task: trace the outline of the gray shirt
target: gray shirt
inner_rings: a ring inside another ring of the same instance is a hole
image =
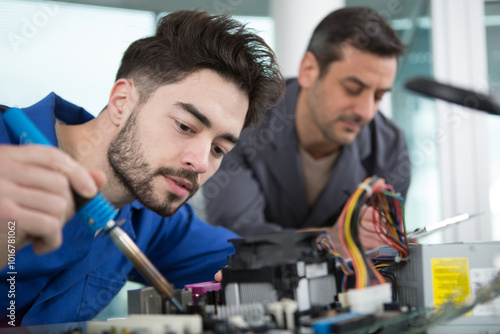
[[[266,119],[260,126],[245,129],[242,133],[239,144],[224,158],[220,169],[203,187],[206,203],[207,221],[215,225],[222,225],[243,236],[293,230],[301,228],[330,226],[335,223],[345,203],[350,195],[365,178],[375,175],[383,178],[405,197],[410,183],[410,164],[406,141],[404,133],[391,121],[378,112],[371,123],[365,127],[351,144],[342,148],[331,177],[313,207],[309,208],[307,204],[303,174],[298,147],[295,125],[295,109],[299,86],[296,79],[287,80],[287,89],[284,101],[266,113]]]

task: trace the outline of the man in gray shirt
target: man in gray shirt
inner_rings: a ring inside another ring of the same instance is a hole
[[[391,90],[397,70],[397,57],[403,53],[403,46],[398,36],[383,18],[370,8],[348,7],[330,13],[316,28],[301,62],[297,79],[288,80],[285,98],[278,106],[267,112],[266,122],[258,127],[245,130],[237,147],[228,154],[219,171],[204,186],[208,222],[225,226],[243,236],[301,229],[322,228],[329,232],[335,243],[337,238],[336,222],[349,196],[366,177],[376,175],[383,178],[405,197],[410,181],[410,163],[404,134],[395,124],[378,112],[378,106],[384,94]],[[361,221],[360,238],[366,250],[383,245],[372,232],[372,210],[367,209]]]

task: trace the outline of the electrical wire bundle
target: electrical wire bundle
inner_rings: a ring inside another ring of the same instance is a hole
[[[319,248],[323,250],[327,250],[335,259],[337,263],[341,268],[344,274],[342,280],[341,287],[341,291],[344,292],[347,290],[347,285],[348,281],[347,280],[348,276],[354,275],[354,270],[353,270],[351,262],[349,259],[345,259],[342,255],[337,252],[333,243],[330,237],[326,232],[317,237],[317,243]]]
[[[317,242],[319,249],[327,250],[335,259],[340,265],[342,270],[346,276],[354,274],[354,272],[349,262],[344,259],[335,249],[334,245],[330,237],[327,233],[323,233],[317,237]]]
[[[409,254],[409,248],[406,239],[406,229],[404,224],[403,199],[399,194],[395,193],[394,188],[375,176],[368,178],[362,182],[351,196],[345,205],[339,218],[339,239],[346,257],[351,259],[351,267],[355,274],[355,289],[361,289],[373,285],[385,283],[385,279],[377,269],[386,267],[407,259]],[[377,270],[371,260],[366,257],[359,237],[360,221],[368,205],[374,208],[372,218],[374,229],[373,233],[379,237],[385,244],[397,250],[399,254],[396,258],[381,258],[376,262]],[[348,275],[349,270],[343,271]]]

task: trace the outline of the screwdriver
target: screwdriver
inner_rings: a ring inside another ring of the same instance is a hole
[[[118,212],[108,200],[100,193],[93,198],[89,199],[81,196],[74,191],[72,191],[75,203],[75,209],[77,213],[87,225],[91,229],[96,232],[102,229],[108,234],[116,246],[122,253],[133,265],[148,283],[152,285],[164,299],[169,300],[181,313],[185,313],[183,307],[174,297],[174,290],[172,286],[163,276],[133,241],[114,220]],[[6,110],[2,110],[2,117],[4,121],[15,136],[19,137],[21,142],[25,144],[39,144],[53,146],[48,140],[24,113],[21,109],[15,108],[11,108]]]
[[[477,216],[481,215],[483,213],[476,213],[472,214],[468,213],[462,213],[455,216],[447,218],[438,222],[430,224],[421,229],[417,229],[414,231],[406,235],[406,239],[409,240],[427,235],[435,232],[451,225],[470,219]]]

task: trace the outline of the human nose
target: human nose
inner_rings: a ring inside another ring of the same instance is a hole
[[[185,152],[184,152],[182,160],[182,164],[188,168],[198,173],[205,173],[208,171],[209,163],[209,157],[210,153],[211,145],[204,144],[200,143],[193,143],[191,146],[187,147]]]
[[[378,102],[374,99],[372,95],[366,94],[364,95],[359,97],[357,101],[355,110],[355,114],[364,120],[368,122],[372,120],[374,116],[377,111],[378,106]]]

